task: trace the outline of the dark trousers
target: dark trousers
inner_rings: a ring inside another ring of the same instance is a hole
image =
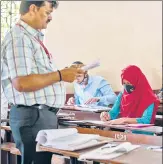
[[[21,164],[51,164],[52,153],[46,152],[36,152],[36,143],[35,141],[37,134],[40,130],[47,129],[56,129],[58,126],[58,122],[57,117],[54,111],[53,112],[49,110],[47,109],[49,108],[43,109],[39,109],[33,106],[30,107],[26,106],[17,106],[17,105],[11,107],[10,116],[10,124],[14,140],[16,144],[16,147],[20,150],[21,154]]]

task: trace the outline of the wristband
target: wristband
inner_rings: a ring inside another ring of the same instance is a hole
[[[62,81],[62,78],[61,73],[58,69],[57,71],[59,74],[60,80],[58,81]]]

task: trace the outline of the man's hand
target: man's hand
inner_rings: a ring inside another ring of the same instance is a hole
[[[113,125],[121,125],[122,123],[122,125],[125,124],[126,124],[126,118],[118,118],[120,119],[111,120],[106,122],[106,124]]]
[[[69,99],[67,103],[69,105],[74,105],[75,104],[75,100],[74,97],[73,97],[69,98]]]
[[[32,74],[25,76],[21,76],[17,77],[12,80],[12,83],[15,89],[20,92],[31,92],[39,90],[46,87],[50,85],[52,85],[57,82],[60,81],[60,77],[58,71],[54,71],[56,72],[52,72],[44,74]],[[78,74],[81,74],[85,72],[79,68],[66,68],[60,71],[62,80],[66,82],[73,82]]]
[[[100,114],[100,118],[102,121],[106,121],[110,120],[110,116],[109,116],[108,112],[103,112]]]
[[[90,104],[92,104],[100,100],[98,99],[100,98],[93,97],[95,98],[90,98],[89,100],[85,102],[85,105]]]
[[[63,69],[60,71],[61,73],[62,80],[66,82],[70,82],[70,83],[74,81],[77,75],[80,74],[84,73],[84,71],[82,70],[83,69],[70,67],[68,68]]]

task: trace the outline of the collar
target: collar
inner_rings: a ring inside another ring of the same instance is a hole
[[[41,38],[43,38],[44,34],[40,31],[42,30],[37,30],[33,28],[26,23],[22,20],[19,20],[18,23],[19,24],[24,27],[27,32],[31,35],[40,39]]]
[[[93,81],[93,77],[92,76],[88,76],[88,84],[86,85],[90,85]]]

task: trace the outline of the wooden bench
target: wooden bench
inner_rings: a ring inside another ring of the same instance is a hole
[[[10,126],[1,126],[1,129],[8,131],[12,131],[11,130]]]
[[[17,155],[21,155],[20,151],[16,148],[15,143],[10,142],[6,142],[2,144],[1,145],[1,150],[9,152],[12,154]]]

